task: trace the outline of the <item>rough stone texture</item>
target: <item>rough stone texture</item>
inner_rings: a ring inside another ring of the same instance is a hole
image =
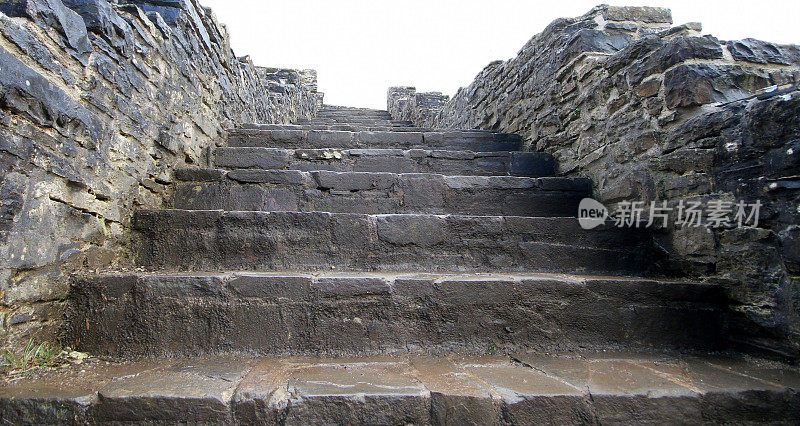
[[[238,128],[228,133],[228,144],[232,147],[256,147],[320,149],[336,148],[347,149],[357,148],[370,149],[382,148],[405,149],[433,149],[483,152],[516,151],[522,147],[522,140],[518,135],[470,131],[433,131],[419,132],[371,131],[311,130],[304,126],[300,128],[279,129],[247,128]]]
[[[303,171],[322,170],[341,172],[436,173],[450,175],[505,175],[534,177],[553,176],[555,164],[551,155],[542,153],[526,152],[479,152],[424,149],[291,149],[255,147],[222,147],[215,150],[213,163],[216,167],[228,169],[246,169],[299,170]]]
[[[387,356],[363,358],[250,357],[159,359],[151,361],[110,363],[99,361],[46,373],[41,377],[0,384],[0,416],[9,423],[40,424],[81,424],[154,423],[299,425],[304,424],[410,424],[429,425],[475,424],[486,425],[573,424],[757,424],[762,423],[793,424],[800,420],[800,375],[794,367],[757,360],[745,361],[741,359],[581,351],[557,356],[530,353],[474,357]]]
[[[753,324],[736,329],[741,343],[795,357],[800,354],[800,292],[797,279],[798,263],[797,160],[800,136],[800,47],[748,39],[725,42],[699,33],[701,27],[696,22],[672,27],[668,9],[599,6],[580,18],[557,20],[529,41],[512,60],[492,62],[478,76],[437,111],[408,111],[408,105],[390,109],[397,120],[413,117],[416,126],[483,129],[521,134],[530,148],[555,155],[561,175],[592,178],[596,194],[603,202],[669,200],[674,207],[680,200],[743,200],[750,203],[759,198],[764,204],[758,228],[705,230],[672,227],[660,236],[659,244],[669,258],[662,266],[676,273],[724,282],[735,303],[733,307]],[[774,84],[779,88],[752,98]]]
[[[535,178],[500,176],[447,176],[439,174],[352,172],[240,169],[220,173],[213,181],[210,176],[217,170],[189,169],[192,173],[178,173],[178,178],[188,180],[177,184],[172,207],[177,209],[198,210],[228,210],[289,211],[379,214],[402,213],[575,217],[581,199],[590,195],[590,182],[584,179],[554,178]]]
[[[172,167],[187,164],[207,164],[209,148],[223,141],[223,131],[238,122],[286,123],[313,116],[321,101],[314,72],[255,67],[247,58],[238,58],[231,52],[226,28],[194,0],[108,2],[104,1],[23,0],[0,2],[0,240],[0,289],[2,293],[2,339],[11,343],[35,333],[46,339],[60,321],[60,310],[67,290],[67,275],[76,269],[89,270],[128,263],[125,244],[134,207],[159,207],[170,191]]]
[[[450,97],[437,92],[429,92],[417,93],[415,87],[390,87],[387,93],[387,109],[393,119],[415,122],[420,122],[430,115],[439,111],[448,101]]]
[[[142,235],[139,264],[151,270],[326,270],[333,269],[351,271],[377,270],[392,271],[526,271],[580,273],[645,273],[651,268],[654,254],[650,250],[651,237],[645,232],[609,227],[582,230],[574,218],[394,214],[378,215],[314,212],[138,210],[135,217],[135,227]]]
[[[77,280],[71,294],[73,331],[69,337],[81,350],[115,356],[157,356],[211,354],[235,350],[266,354],[366,354],[408,352],[441,352],[474,353],[527,349],[546,350],[573,350],[581,348],[638,348],[706,350],[725,349],[728,329],[724,295],[720,286],[641,279],[532,274],[435,274],[242,272],[211,274],[149,274],[84,277]]]

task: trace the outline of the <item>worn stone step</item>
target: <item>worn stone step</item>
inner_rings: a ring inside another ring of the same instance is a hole
[[[625,353],[613,354],[583,352],[566,355],[521,354],[472,357],[438,356],[335,358],[226,356],[124,361],[91,360],[0,385],[0,415],[9,424],[187,424],[414,424],[425,425],[478,424],[482,425],[577,424],[793,424],[800,421],[798,393],[800,378],[795,367],[758,360],[745,360],[734,356],[728,357]]]
[[[395,122],[383,120],[347,120],[313,119],[315,120],[303,121],[298,121],[297,125],[328,126],[354,126],[364,128],[383,128],[390,129],[387,131],[393,131],[396,129],[406,129],[414,126],[410,124],[399,122]]]
[[[170,210],[140,210],[134,214],[134,226],[142,239],[139,264],[149,269],[170,270],[274,270],[297,269],[378,270],[483,271],[584,272],[612,272],[635,273],[648,269],[654,262],[649,234],[643,230],[638,231],[608,227],[582,230],[575,218],[554,218],[499,216],[375,215],[313,212],[243,212]]]
[[[458,131],[428,132],[358,132],[315,130],[267,130],[242,128],[230,131],[227,136],[228,146],[239,147],[323,148],[391,148],[410,149],[415,148],[430,149],[462,150],[483,152],[488,151],[519,151],[522,147],[522,140],[518,135],[480,132]]]
[[[367,113],[372,113],[376,114],[385,113],[389,111],[382,109],[362,108],[358,107],[338,106],[324,105],[320,112],[333,113],[350,113],[354,114]]]
[[[200,210],[315,211],[371,214],[394,213],[459,214],[521,216],[551,216],[562,217],[577,216],[578,206],[582,199],[591,195],[591,183],[588,179],[547,177],[539,178],[500,176],[447,176],[439,174],[367,172],[352,172],[240,169],[229,171],[214,169],[179,169],[175,175],[179,181],[176,186],[172,207],[177,209]]]
[[[264,124],[251,123],[238,125],[238,128],[243,129],[278,130],[334,130],[356,132],[364,131],[421,132],[430,132],[434,129],[410,126],[402,126],[398,127],[388,126],[368,126],[353,124],[325,124],[327,125],[317,124],[312,125],[310,124]]]
[[[322,111],[312,118],[317,119],[323,118],[342,119],[370,119],[391,120],[394,118],[387,112],[366,112],[362,113],[342,112],[336,112]]]
[[[323,118],[304,119],[296,121],[299,124],[350,124],[373,125],[377,125],[396,126],[400,127],[413,125],[413,122],[409,121],[399,121],[382,119],[368,118],[362,118],[342,117],[338,118],[332,117],[321,117]]]
[[[343,172],[435,173],[449,175],[521,176],[530,177],[543,177],[555,175],[555,160],[551,154],[534,152],[483,152],[412,149],[414,150],[388,149],[294,149],[251,147],[223,147],[215,149],[213,161],[215,167],[226,169],[252,169],[299,170],[305,171],[324,170]]]
[[[510,351],[533,349],[553,351],[618,348],[725,349],[727,330],[724,292],[721,287],[696,283],[661,281],[651,279],[543,274],[502,274],[360,273],[236,272],[216,274],[116,274],[76,278],[69,297],[72,326],[70,337],[83,351],[116,356],[192,355],[236,351],[265,354],[333,354],[346,355],[415,352],[482,353],[487,350]]]

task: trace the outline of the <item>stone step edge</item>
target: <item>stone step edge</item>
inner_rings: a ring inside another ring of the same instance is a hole
[[[500,219],[533,220],[544,222],[573,221],[577,227],[578,222],[576,217],[570,216],[524,216],[502,215],[478,215],[456,214],[431,214],[409,213],[366,214],[362,213],[318,212],[259,211],[228,211],[219,209],[201,210],[164,208],[153,208],[149,209],[136,209],[133,215],[170,214],[202,215],[206,219],[213,218],[218,219],[225,216],[250,215],[306,215],[343,216],[359,216],[375,218],[396,218],[409,217],[439,219],[453,218],[463,220],[476,220],[485,219],[489,220]],[[618,228],[608,225],[602,225],[585,232],[621,231],[632,232],[642,232],[646,229],[638,228]]]
[[[519,151],[462,151],[421,149],[363,148],[298,148],[240,147],[217,147],[211,154],[212,161],[210,167],[229,170],[240,169],[264,169],[312,171],[316,170],[344,171],[360,171],[404,173],[429,173],[451,175],[475,174],[485,176],[556,177],[556,160],[550,153]],[[384,164],[389,160],[393,164]],[[346,168],[337,170],[340,166]]]
[[[305,171],[286,169],[249,169],[179,168],[174,171],[174,179],[184,182],[218,182],[229,181],[244,184],[283,184],[322,188],[337,189],[340,185],[336,185],[339,179],[372,177],[384,181],[380,186],[377,182],[370,189],[386,189],[396,182],[412,178],[443,181],[448,188],[455,190],[485,189],[490,190],[532,190],[562,192],[574,192],[591,194],[591,180],[584,178],[558,177],[540,177],[461,175],[447,175],[435,173],[348,172],[342,172],[322,170],[314,171]]]
[[[521,353],[504,356],[462,357],[415,356],[355,358],[255,357],[246,355],[191,358],[115,361],[92,360],[14,384],[0,386],[0,407],[7,422],[75,423],[146,420],[248,424],[263,423],[283,419],[289,423],[356,422],[380,419],[381,423],[453,424],[469,420],[479,424],[582,423],[637,423],[643,420],[665,423],[796,421],[800,418],[796,390],[799,386],[796,370],[784,365],[767,364],[762,361],[704,355],[578,353],[562,355]],[[787,372],[791,378],[787,383],[776,381],[771,371]]]
[[[405,282],[424,283],[440,290],[449,286],[482,285],[491,288],[495,285],[508,285],[518,289],[523,285],[538,289],[541,285],[556,286],[574,289],[579,287],[591,291],[638,300],[666,297],[665,302],[680,302],[722,304],[725,300],[724,288],[719,284],[655,277],[550,273],[442,273],[414,271],[399,272],[353,271],[205,271],[177,272],[142,271],[100,271],[92,274],[75,273],[71,277],[74,286],[88,283],[102,287],[104,283],[118,287],[120,280],[128,290],[140,280],[147,282],[167,281],[174,285],[170,288],[163,288],[160,296],[184,298],[190,297],[215,298],[253,297],[291,302],[286,296],[296,296],[299,302],[306,302],[316,298],[343,297],[372,294],[394,294]],[[289,285],[280,287],[281,294],[267,294],[269,289],[276,290],[272,285],[262,288],[254,288],[253,283],[263,279],[265,284],[284,280]],[[126,289],[116,288],[111,293],[120,294]],[[475,304],[486,304],[491,300],[476,300]],[[440,296],[464,298],[456,294],[446,294]],[[637,291],[624,295],[616,294],[623,291]]]
[[[258,134],[258,132],[300,131],[306,136],[309,132],[331,133],[332,134],[353,133],[357,134],[366,133],[372,134],[381,133],[420,133],[423,137],[428,136],[435,136],[439,135],[457,137],[482,136],[488,136],[503,137],[522,140],[519,135],[511,133],[505,133],[481,130],[475,130],[437,129],[415,132],[394,132],[390,130],[384,131],[372,131],[360,130],[356,131],[336,130],[318,130],[305,128],[311,126],[315,124],[289,125],[270,125],[255,125],[259,127],[238,127],[228,130],[228,134],[235,134],[239,133],[248,134]],[[353,124],[358,127],[358,122]],[[345,122],[340,124],[346,125]]]
[[[284,152],[288,155],[301,160],[317,161],[328,160],[338,160],[343,153],[353,157],[377,157],[381,156],[390,157],[419,158],[434,158],[446,160],[471,160],[481,158],[507,157],[517,155],[537,157],[543,161],[552,161],[554,157],[549,153],[529,151],[480,151],[458,150],[413,148],[339,148],[335,147],[323,148],[295,148],[261,147],[224,146],[213,149],[213,154],[220,150],[248,152]]]
[[[397,131],[402,132],[435,132],[436,130],[432,128],[411,126],[385,126],[379,125],[375,126],[360,124],[346,124],[342,123],[338,124],[257,124],[240,124],[236,127],[226,131],[231,132],[238,129],[253,130],[313,130],[354,131],[378,131],[393,132]],[[482,130],[471,130],[477,134],[490,133],[494,132]]]

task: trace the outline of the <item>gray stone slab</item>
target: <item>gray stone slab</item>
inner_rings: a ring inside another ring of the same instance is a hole
[[[210,358],[196,358],[164,362],[164,366],[135,375],[123,377],[113,381],[100,390],[98,403],[93,408],[93,417],[102,422],[117,421],[180,421],[217,423],[230,421],[230,403],[238,383],[247,373],[253,362],[253,358],[233,357],[214,357]]]
[[[491,388],[491,392],[501,400],[506,417],[514,424],[567,423],[585,423],[593,420],[590,403],[582,390],[560,380],[550,377],[535,370],[510,361],[504,357],[460,358],[455,362],[470,375],[480,380]]]
[[[120,377],[140,374],[158,366],[158,361],[144,361],[116,364],[93,360],[83,364],[70,366],[10,383],[0,383],[0,417],[10,424],[86,424],[93,418],[90,410],[93,404],[97,404],[97,392],[112,381]]]
[[[797,419],[798,395],[791,387],[775,385],[770,379],[791,377],[796,368],[772,362],[704,356],[665,355],[661,353],[579,351],[569,354],[518,353],[512,356],[415,355],[409,356],[329,357],[253,357],[238,355],[194,358],[107,362],[94,359],[0,384],[0,413],[7,422],[20,423],[90,424],[123,422],[152,423],[276,424],[401,424],[455,424],[626,423],[738,423],[795,423]]]
[[[485,425],[502,424],[501,403],[492,396],[488,387],[480,380],[470,376],[464,369],[458,366],[451,360],[443,357],[419,356],[411,359],[412,365],[416,369],[419,379],[430,393],[431,403],[431,420],[436,424]]]
[[[289,377],[288,384],[289,399],[286,420],[286,424],[342,424],[346,423],[367,424],[393,424],[404,423],[425,424],[429,423],[430,394],[416,377],[411,366],[405,362],[397,362],[380,359],[356,359],[343,362],[313,363],[296,368]]]

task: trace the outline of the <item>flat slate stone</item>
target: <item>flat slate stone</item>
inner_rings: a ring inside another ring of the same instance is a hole
[[[765,361],[655,353],[618,353],[611,357],[589,351],[557,355],[525,353],[471,357],[448,355],[381,356],[353,358],[310,357],[261,357],[236,356],[107,362],[95,360],[0,384],[0,416],[10,423],[104,424],[131,421],[140,423],[273,424],[533,424],[554,422],[590,424],[617,423],[764,423],[796,423],[800,418],[800,399],[791,387],[745,373],[751,371],[773,371],[783,377],[796,377],[797,368]],[[722,365],[735,366],[742,371],[726,371]],[[587,385],[576,387],[575,379]]]

